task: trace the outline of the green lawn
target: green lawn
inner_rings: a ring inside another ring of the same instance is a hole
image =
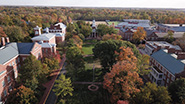
[[[83,54],[84,55],[89,55],[93,54],[92,48],[93,49],[94,48],[94,44],[84,44],[82,48]]]
[[[112,25],[113,22],[115,26],[119,24],[121,22],[117,21],[111,21],[107,23],[110,25]]]

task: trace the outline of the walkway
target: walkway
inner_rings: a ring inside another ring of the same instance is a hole
[[[51,92],[53,92],[51,90],[57,77],[60,73],[62,70],[64,63],[66,59],[65,54],[63,58],[60,62],[60,66],[59,64],[60,68],[57,70],[55,70],[52,74],[53,78],[48,82],[43,85],[45,88],[46,86],[46,89],[42,98],[39,103],[40,104],[45,104],[47,99],[48,99],[48,97],[50,93]],[[52,103],[51,103],[49,104],[54,104]]]

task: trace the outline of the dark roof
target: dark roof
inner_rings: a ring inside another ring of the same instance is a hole
[[[152,33],[157,31],[157,30],[145,29],[147,36],[150,36]]]
[[[161,64],[163,66],[170,72],[175,75],[177,73],[179,73],[183,71],[184,69],[184,65],[185,65],[183,61],[181,60],[177,60],[173,55],[175,54],[171,54],[167,53],[167,50],[166,49],[162,49],[158,51],[153,53],[151,56],[151,57]]]
[[[33,46],[35,43],[17,43],[19,54],[30,54],[31,49],[32,51]]]

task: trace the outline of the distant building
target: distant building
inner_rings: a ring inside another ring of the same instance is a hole
[[[135,31],[136,32],[137,31],[137,27],[143,27],[144,29],[148,28],[146,29],[150,28],[150,20],[144,20],[130,19],[126,19],[122,20],[125,21],[120,23],[115,27],[120,28],[120,33],[119,33],[122,37],[124,40],[132,40],[132,37]]]
[[[152,34],[151,32],[149,36],[148,34],[146,40],[157,41],[161,41],[166,39],[166,36],[168,36],[168,33],[167,32],[163,33],[158,31],[152,31]],[[174,32],[172,37],[176,39],[181,38],[184,36],[184,32]]]
[[[166,32],[167,34],[168,31],[177,32],[185,32],[185,25],[183,24],[156,24],[157,29],[156,27],[156,29],[160,32]]]
[[[145,48],[145,50],[144,50],[146,54],[151,55],[155,52],[160,50],[161,49],[170,49],[172,51],[181,52],[182,51],[180,47],[177,45],[173,45],[167,42],[163,41],[146,41]]]
[[[37,43],[16,43],[14,42],[10,43],[7,37],[6,40],[3,36],[1,39],[0,56],[0,91],[0,101],[3,102],[5,101],[7,97],[14,87],[15,83],[16,78],[17,80],[18,74],[19,68],[20,68],[23,62],[26,58],[27,57],[31,55],[31,54],[35,56],[37,59],[41,59],[42,58],[42,54],[41,45],[40,45]],[[5,43],[7,44],[4,44]]]

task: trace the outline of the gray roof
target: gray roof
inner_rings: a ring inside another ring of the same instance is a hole
[[[183,71],[184,69],[185,62],[184,64],[182,60],[177,60],[175,56],[174,58],[175,54],[168,54],[166,49],[162,49],[158,51],[153,53],[151,56],[153,58],[166,68],[168,71],[175,75],[177,73],[179,73]]]
[[[185,32],[174,32],[173,35],[174,33],[173,37],[175,38],[179,38],[183,37],[184,33]],[[157,36],[162,38],[168,35],[168,33],[164,33],[156,32],[155,33]]]
[[[5,63],[11,59],[19,54],[18,52],[18,48],[16,43],[11,43],[7,45],[1,49],[0,50],[0,64],[4,64]]]
[[[39,40],[37,41],[42,40],[49,40],[55,36],[55,33],[45,33],[43,34],[42,34],[38,36],[33,37],[32,40]]]
[[[35,43],[18,43],[12,42],[14,43],[10,43],[5,46],[1,48],[0,49],[0,64],[3,64],[10,60],[16,56],[20,54],[30,54],[30,52],[32,49]]]
[[[30,54],[30,52],[32,49],[35,43],[17,43],[19,54]]]
[[[43,48],[50,48],[56,46],[56,44],[44,43],[39,43],[42,47]]]

